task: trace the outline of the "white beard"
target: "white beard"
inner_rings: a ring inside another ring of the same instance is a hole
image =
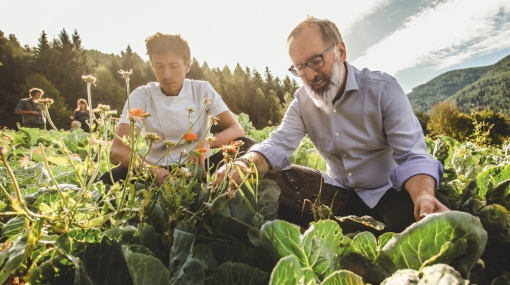
[[[304,84],[308,92],[309,96],[313,101],[316,106],[322,110],[328,115],[330,115],[332,111],[333,106],[332,102],[338,93],[340,86],[342,76],[341,69],[341,64],[335,59],[335,63],[333,67],[332,74],[329,80],[329,85],[327,89],[323,91],[318,93],[314,91],[306,84]]]

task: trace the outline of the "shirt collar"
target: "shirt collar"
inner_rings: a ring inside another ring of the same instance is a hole
[[[161,90],[160,84],[156,82],[156,83],[157,84],[153,85],[156,90],[157,93],[158,91],[160,95],[166,97],[184,97],[188,94],[191,93],[191,80],[186,78],[184,81],[183,86],[179,92],[177,96],[166,96]]]
[[[349,91],[355,90],[359,90],[358,81],[357,83],[356,76],[356,69],[346,61],[345,62],[346,69],[347,71],[347,75],[345,89],[344,94]]]
[[[189,79],[185,79],[183,85],[183,86],[180,91],[177,97],[185,97],[186,95],[191,93],[191,81]]]

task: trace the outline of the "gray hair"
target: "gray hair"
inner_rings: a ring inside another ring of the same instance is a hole
[[[337,43],[343,42],[341,35],[337,27],[334,23],[329,20],[325,19],[318,19],[312,16],[307,16],[307,18],[296,25],[296,26],[291,32],[287,38],[287,44],[290,42],[291,38],[297,34],[305,27],[315,27],[320,33],[324,42],[332,44]]]

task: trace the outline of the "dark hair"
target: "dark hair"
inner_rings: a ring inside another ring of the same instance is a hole
[[[303,27],[315,27],[320,33],[324,42],[326,43],[333,44],[343,42],[341,35],[337,27],[334,23],[329,20],[325,19],[318,19],[312,16],[307,16],[307,18],[296,25],[296,26],[291,32],[287,38],[287,44],[289,43],[292,37],[293,37],[301,31]]]
[[[79,104],[81,103],[85,104],[86,108],[86,111],[89,111],[89,107],[87,101],[84,99],[79,99],[77,102],[77,107],[75,111],[81,111]]]
[[[147,54],[152,62],[152,54],[162,54],[171,51],[181,57],[186,61],[190,61],[190,49],[187,41],[177,34],[173,35],[158,32],[146,38],[146,44]]]
[[[37,93],[41,93],[42,96],[44,93],[42,89],[37,88],[33,88],[29,90],[29,96],[32,97],[36,95]]]

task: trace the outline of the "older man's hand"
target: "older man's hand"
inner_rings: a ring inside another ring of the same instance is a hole
[[[244,176],[249,172],[249,168],[244,161],[236,161],[235,162],[221,166],[215,173],[215,181],[214,179],[215,188],[219,187],[224,181],[228,184],[230,189],[235,188],[242,183],[243,179],[239,173],[239,171],[242,171]]]
[[[414,214],[416,221],[423,219],[426,215],[434,213],[440,213],[450,211],[447,207],[442,204],[435,196],[435,179],[428,175],[421,174],[412,177],[405,183],[405,187],[409,193],[414,204]]]
[[[168,176],[169,173],[167,169],[158,167],[151,167],[150,170],[150,174],[154,176],[154,180],[155,184],[159,187],[167,180]]]
[[[449,209],[440,202],[437,199],[434,195],[425,194],[417,196],[414,201],[413,199],[414,205],[414,214],[417,221],[422,219],[429,214],[434,213],[440,213],[450,211]]]

